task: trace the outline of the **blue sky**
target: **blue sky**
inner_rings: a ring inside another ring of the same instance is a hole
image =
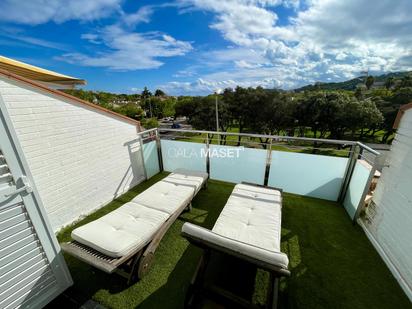
[[[412,18],[409,13],[412,9],[412,0],[387,1],[347,0],[183,0],[168,1],[76,0],[32,1],[1,0],[0,5],[0,54],[62,73],[86,79],[88,89],[127,93],[140,92],[145,85],[152,90],[160,88],[173,95],[196,94],[205,94],[228,87],[245,86],[289,89],[318,81],[338,81],[352,78],[367,69],[376,74],[384,72],[412,70]]]

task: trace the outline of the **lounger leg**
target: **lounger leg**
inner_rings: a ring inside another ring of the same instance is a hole
[[[195,305],[194,302],[196,295],[200,294],[201,291],[203,287],[204,276],[206,271],[207,265],[210,258],[210,252],[209,250],[205,250],[198,264],[195,272],[193,276],[189,287],[186,295],[185,304],[185,308],[191,308]]]
[[[130,285],[135,282],[136,279],[140,279],[138,278],[137,269],[138,271],[137,266],[141,257],[142,253],[142,251],[139,252],[139,253],[134,256],[132,261],[130,273],[127,279],[127,284]]]
[[[279,279],[280,278],[276,277],[273,273],[270,273],[270,278],[268,291],[267,296],[267,308],[274,309],[278,308],[277,307],[278,299]]]
[[[138,269],[137,267],[138,276],[139,280],[143,278],[149,271],[154,259],[154,253],[152,252],[145,252],[139,262]]]

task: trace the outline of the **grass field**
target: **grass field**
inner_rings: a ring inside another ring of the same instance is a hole
[[[282,251],[288,254],[290,261],[291,278],[281,280],[280,295],[280,308],[339,308],[358,309],[403,308],[412,308],[411,304],[359,226],[354,226],[342,207],[337,203],[289,194],[284,194],[282,222]],[[108,275],[89,266],[70,256],[65,257],[75,284],[62,296],[50,304],[50,308],[69,308],[69,301],[75,309],[90,298],[109,308],[181,308],[190,279],[194,271],[201,252],[180,236],[181,228],[184,222],[191,222],[209,228],[213,226],[233,188],[233,184],[210,180],[208,189],[201,191],[193,202],[193,210],[184,214],[175,222],[162,241],[156,254],[154,264],[148,275],[141,281],[131,286],[127,286],[124,279],[115,275]],[[225,267],[225,274],[218,277],[223,281],[241,289],[250,288],[253,292],[251,296],[255,303],[262,304],[265,298],[265,288],[268,276],[265,272],[253,270],[239,279],[239,275]],[[139,185],[111,203],[78,223],[61,231],[58,236],[60,242],[69,241],[72,229],[98,218],[122,205],[166,175],[162,173]]]

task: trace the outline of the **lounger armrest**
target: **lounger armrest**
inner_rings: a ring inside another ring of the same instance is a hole
[[[200,247],[208,248],[226,253],[248,261],[261,267],[275,272],[283,276],[289,276],[288,264],[289,262],[287,255],[281,252],[274,252],[225,237],[215,233],[212,231],[190,223],[185,223],[182,228],[182,236],[189,240],[192,243]]]

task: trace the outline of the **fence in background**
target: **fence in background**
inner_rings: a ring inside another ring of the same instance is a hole
[[[351,141],[266,135],[173,129],[152,129],[140,133],[144,160],[146,177],[149,178],[163,170],[170,172],[178,168],[183,168],[208,172],[211,179],[237,183],[244,181],[281,188],[286,192],[329,200],[341,202],[350,216],[354,220],[358,217],[370,185],[375,169],[375,164],[379,153],[361,143]],[[370,160],[371,154],[374,160]]]

